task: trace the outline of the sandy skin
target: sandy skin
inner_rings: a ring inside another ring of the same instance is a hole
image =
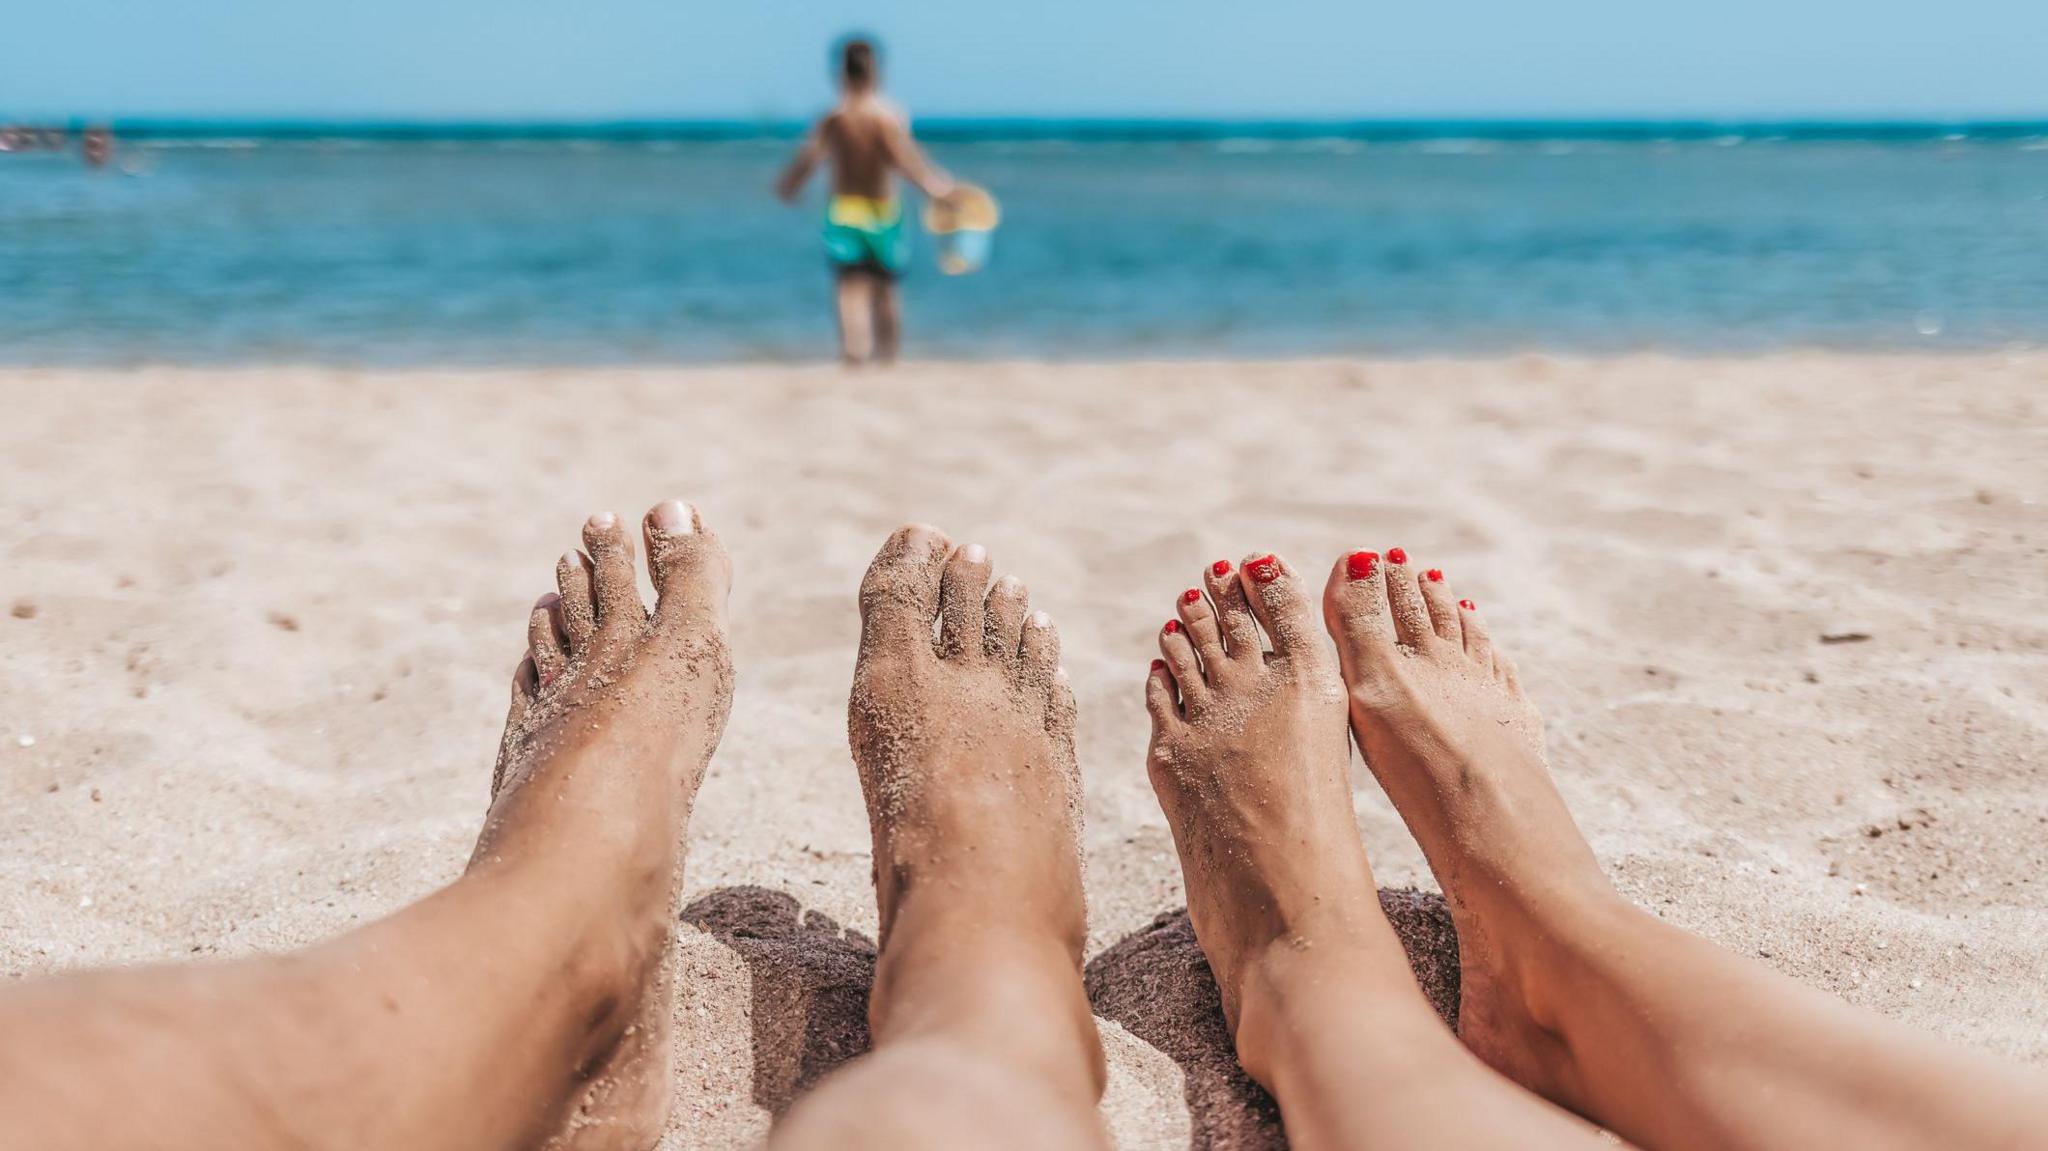
[[[722,628],[730,570],[723,549],[687,505],[672,501],[651,510],[643,525],[658,604],[650,614],[636,591],[633,547],[616,515],[593,516],[532,621],[530,653],[519,665],[488,819],[466,873],[448,888],[381,921],[302,952],[237,962],[84,973],[6,987],[0,1002],[0,1144],[37,1148],[190,1147],[628,1148],[650,1146],[667,1113],[665,962],[680,881],[681,839],[697,788],[730,708],[733,677]]]

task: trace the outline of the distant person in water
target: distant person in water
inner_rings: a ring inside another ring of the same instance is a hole
[[[105,166],[111,158],[113,147],[113,141],[110,131],[103,127],[95,127],[87,130],[83,136],[82,155],[88,165],[95,168]]]
[[[850,364],[894,361],[899,348],[901,323],[897,281],[907,262],[904,206],[895,193],[894,173],[899,172],[927,196],[944,200],[954,190],[951,178],[931,163],[914,140],[904,113],[881,96],[877,50],[872,42],[857,38],[844,41],[838,52],[840,103],[814,126],[776,185],[782,199],[794,203],[821,158],[830,161],[832,189],[824,230],[824,242],[836,276],[836,304],[842,359]]]

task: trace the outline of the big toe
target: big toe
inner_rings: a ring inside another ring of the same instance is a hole
[[[1355,685],[1382,675],[1395,651],[1396,637],[1388,602],[1386,563],[1378,552],[1362,550],[1349,553],[1336,562],[1327,581],[1323,599],[1324,623],[1337,645],[1341,668],[1345,679]]]
[[[870,564],[860,588],[863,654],[883,649],[934,652],[933,624],[938,615],[939,594],[944,566],[953,546],[944,533],[927,525],[906,525],[892,534]]]
[[[649,573],[657,593],[656,620],[658,626],[704,623],[722,625],[731,579],[730,560],[716,535],[708,531],[693,505],[679,500],[667,500],[651,509],[642,521]]]
[[[1285,560],[1273,554],[1249,556],[1239,572],[1254,615],[1270,639],[1275,655],[1285,658],[1298,658],[1312,661],[1326,659],[1316,638],[1313,615],[1299,578]]]

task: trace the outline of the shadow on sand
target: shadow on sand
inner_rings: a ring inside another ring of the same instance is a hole
[[[872,941],[817,912],[806,912],[790,894],[756,886],[734,886],[706,893],[686,906],[681,918],[733,950],[746,964],[751,980],[754,1101],[777,1117],[825,1074],[869,1048],[866,1008],[876,955]],[[1182,1071],[1195,1151],[1216,1147],[1285,1147],[1277,1106],[1237,1066],[1212,977],[1184,909],[1168,912],[1099,953],[1085,967],[1086,988],[1094,1011],[1171,1058]],[[1379,897],[1401,940],[1418,981],[1446,1022],[1455,1026],[1458,991],[1457,941],[1447,907],[1436,893],[1382,889]]]

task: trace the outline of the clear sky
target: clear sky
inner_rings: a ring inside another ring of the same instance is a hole
[[[790,117],[810,114],[827,98],[826,48],[837,34],[858,27],[885,41],[891,89],[918,115],[1269,117],[2048,117],[2048,0],[1425,0],[1397,5],[1356,0],[1040,0],[1032,4],[760,0],[12,0],[0,25],[0,116],[364,117],[400,119]]]

